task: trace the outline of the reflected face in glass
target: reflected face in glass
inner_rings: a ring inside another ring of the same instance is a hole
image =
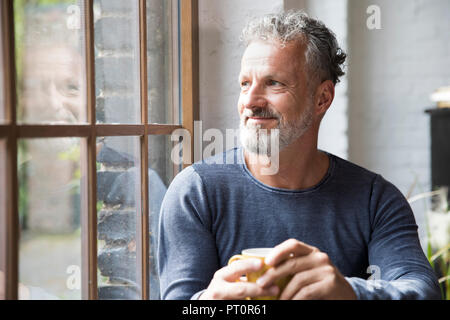
[[[35,122],[45,121],[48,122],[59,122],[70,123],[83,121],[83,102],[84,91],[82,69],[82,59],[79,53],[69,47],[40,47],[27,50],[25,57],[24,72],[24,92],[23,101],[25,109],[24,117],[26,121]]]

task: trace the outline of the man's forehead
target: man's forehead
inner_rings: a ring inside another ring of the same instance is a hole
[[[303,66],[304,60],[304,46],[296,40],[285,44],[275,41],[254,41],[248,45],[243,55],[241,62],[241,70],[243,71],[247,69],[256,67],[261,68],[269,68],[273,67],[280,71],[287,70]]]

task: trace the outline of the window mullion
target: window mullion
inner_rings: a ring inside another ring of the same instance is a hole
[[[4,236],[5,246],[5,256],[3,257],[5,272],[5,298],[9,300],[18,299],[18,257],[19,227],[18,194],[17,159],[16,109],[16,93],[14,29],[13,0],[1,1],[2,27],[1,26],[2,33],[1,38],[3,45],[4,85],[6,112],[6,119],[9,123],[8,127],[6,157],[6,183],[8,187],[6,190],[6,214],[5,225],[0,227],[5,229],[0,230]]]
[[[94,300],[98,299],[97,281],[97,207],[96,209],[97,195],[96,162],[96,120],[95,107],[96,103],[95,96],[95,72],[94,39],[93,6],[93,0],[83,0],[84,17],[83,24],[84,28],[85,54],[87,118],[90,128],[89,135],[83,144],[82,169],[84,178],[82,191],[84,199],[82,206],[82,214],[81,218],[82,222],[82,299]]]
[[[149,294],[150,290],[149,283],[149,255],[150,253],[149,248],[150,244],[149,237],[149,221],[148,217],[149,213],[148,174],[148,136],[149,132],[148,121],[148,96],[147,92],[148,88],[147,73],[147,39],[146,0],[139,0],[139,31],[140,73],[140,93],[141,115],[141,124],[144,124],[144,133],[141,137],[141,146],[140,150],[141,154],[141,175],[141,198],[140,205],[137,209],[138,217],[136,226],[137,230],[136,234],[137,240],[137,252],[138,276],[140,281],[141,291],[141,299],[145,300],[149,299]]]
[[[0,138],[5,138],[9,136],[9,133],[11,129],[10,130],[11,125],[9,124],[0,124]]]
[[[182,128],[182,126],[180,125],[159,124],[149,124],[145,126],[147,126],[147,130],[148,134],[153,135],[171,135],[174,130]]]
[[[181,37],[181,92],[182,114],[182,126],[189,131],[191,138],[191,146],[183,146],[183,162],[185,167],[189,165],[194,159],[194,141],[198,138],[194,136],[194,121],[199,119],[199,90],[198,83],[199,83],[198,74],[198,0],[185,0],[180,1]]]

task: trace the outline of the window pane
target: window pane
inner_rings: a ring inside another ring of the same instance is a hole
[[[140,123],[140,84],[139,61],[139,38],[138,1],[122,1],[94,0],[95,53],[96,91],[96,109],[97,123]]]
[[[140,299],[141,291],[137,274],[139,267],[136,262],[136,255],[137,251],[136,238],[137,219],[140,215],[137,208],[140,203],[141,190],[140,185],[140,137],[108,137],[97,139],[97,188],[98,230],[98,266],[99,270],[98,285],[99,289],[98,293],[99,299]]]
[[[157,123],[180,124],[179,99],[179,95],[178,90],[179,86],[178,67],[179,63],[178,42],[178,1],[168,0],[147,0],[147,23],[148,87],[149,123]]]
[[[6,232],[6,205],[5,192],[0,192],[0,301],[5,299],[4,285],[5,287],[5,278],[4,274],[5,268],[6,238],[5,240]],[[0,190],[6,190],[6,144],[4,139],[0,139]]]
[[[14,1],[17,78],[18,106],[18,121],[29,123],[77,123],[86,121],[85,98],[85,77],[83,53],[83,30],[80,19],[81,9],[77,0],[48,1],[44,0]]]
[[[157,267],[156,255],[158,234],[158,223],[161,203],[168,186],[172,180],[178,167],[171,160],[172,143],[169,136],[157,135],[153,135],[149,137],[149,204],[150,218],[149,217],[150,229],[150,299],[159,299],[159,280],[156,267]]]
[[[80,201],[80,139],[76,138],[54,138],[52,139],[34,139],[20,140],[18,158],[20,238],[19,249],[19,281],[26,289],[19,285],[19,290],[24,293],[20,295],[20,299],[81,299],[81,258]]]
[[[0,43],[0,123],[6,122],[5,121],[5,107],[4,88],[4,75],[3,54],[3,47],[4,45],[2,40]],[[2,20],[2,15],[0,10],[0,36],[2,33],[2,25],[3,27]]]

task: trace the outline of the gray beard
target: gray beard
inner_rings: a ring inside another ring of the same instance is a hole
[[[240,141],[244,149],[249,152],[258,155],[264,155],[269,157],[274,156],[273,151],[279,152],[299,138],[312,126],[312,117],[313,113],[312,108],[308,108],[301,116],[299,120],[291,123],[284,123],[281,119],[275,129],[279,130],[265,129],[261,129],[261,125],[245,125],[245,117],[242,118],[240,122]],[[278,148],[272,144],[274,143],[278,144]]]

